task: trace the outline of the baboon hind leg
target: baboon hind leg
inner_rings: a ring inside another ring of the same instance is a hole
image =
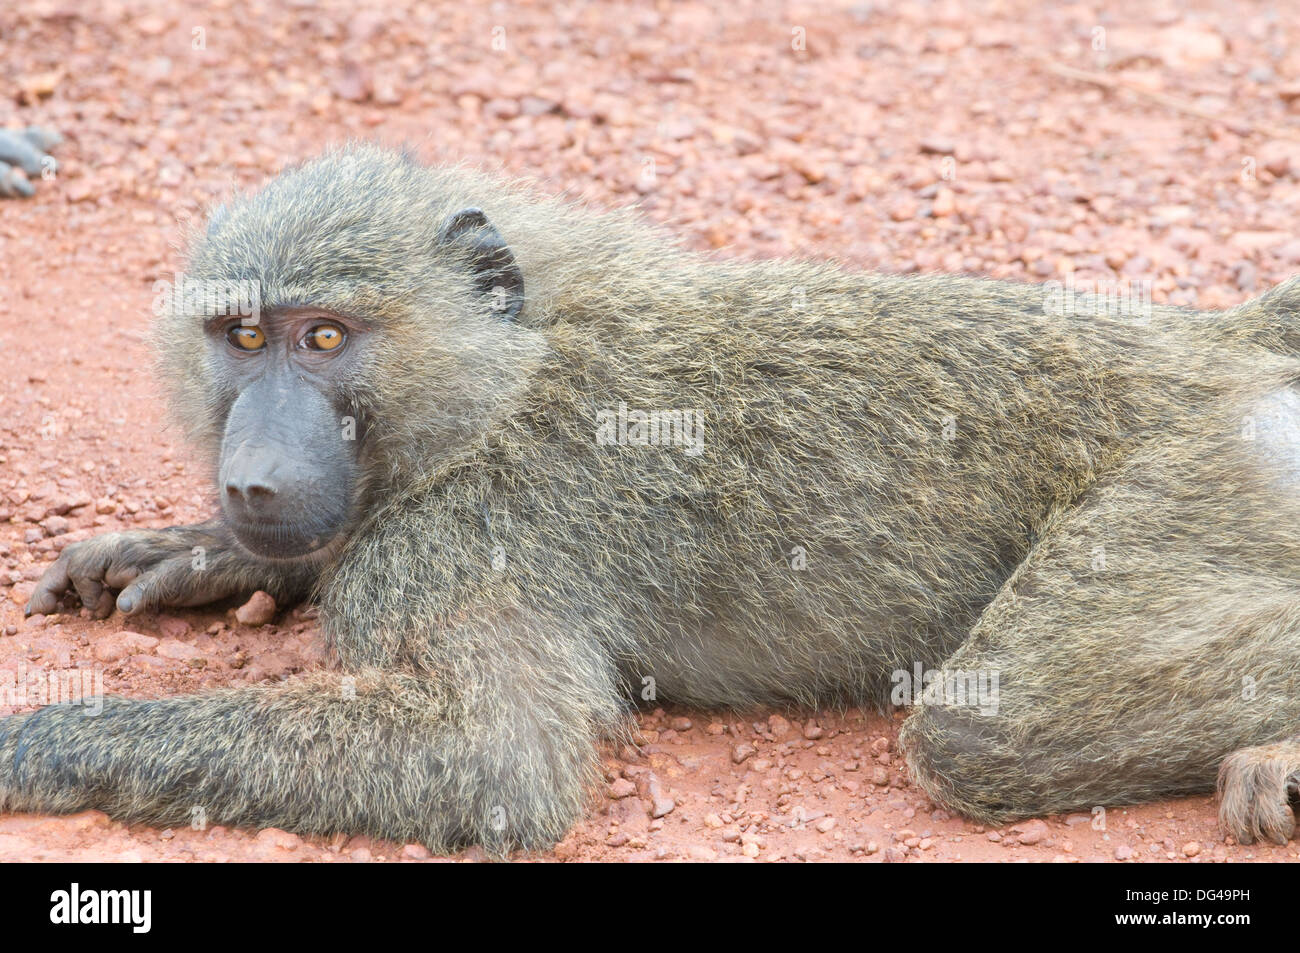
[[[1186,452],[1155,448],[1092,491],[1086,501],[1049,522],[1039,543],[983,614],[966,642],[945,664],[946,672],[981,672],[997,681],[996,703],[918,705],[905,723],[901,739],[917,782],[933,797],[971,817],[997,823],[1019,817],[1210,792],[1223,765],[1223,826],[1241,840],[1291,833],[1286,799],[1300,761],[1295,743],[1276,743],[1300,730],[1300,547],[1295,538],[1300,506],[1272,468],[1252,465],[1252,458],[1226,438]]]

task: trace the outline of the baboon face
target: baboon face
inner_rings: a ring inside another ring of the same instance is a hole
[[[430,234],[429,281],[446,283],[424,306],[412,306],[406,318],[369,313],[364,303],[339,307],[283,303],[285,298],[312,301],[311,288],[287,293],[276,276],[291,268],[295,253],[327,257],[339,271],[347,271],[350,251],[294,235],[272,245],[256,270],[218,269],[209,276],[223,283],[251,279],[261,287],[259,299],[273,301],[255,317],[209,316],[204,325],[208,353],[203,375],[213,381],[206,400],[226,410],[218,455],[217,487],[226,521],[242,546],[262,557],[291,560],[320,550],[345,533],[355,515],[367,509],[362,498],[385,466],[364,458],[369,454],[390,465],[393,445],[420,445],[423,459],[409,463],[428,468],[476,437],[526,376],[523,366],[533,337],[512,325],[523,304],[523,276],[504,240],[479,209],[470,207],[451,214]],[[368,273],[374,285],[399,284],[376,266]],[[397,369],[405,365],[424,369],[415,375]],[[409,428],[417,428],[421,439],[410,440]]]
[[[227,384],[238,393],[228,411],[219,457],[218,487],[225,518],[240,543],[257,555],[274,558],[294,558],[322,548],[341,533],[354,509],[357,465],[357,425],[342,399],[349,378],[356,373],[369,331],[361,322],[326,311],[309,308],[285,308],[261,315],[256,324],[245,324],[239,318],[209,322],[209,346]]]

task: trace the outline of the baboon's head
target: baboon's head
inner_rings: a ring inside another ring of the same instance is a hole
[[[259,193],[217,210],[194,245],[185,281],[174,286],[159,334],[163,367],[182,421],[211,455],[225,519],[243,546],[260,557],[295,558],[318,552],[343,537],[367,509],[367,498],[398,492],[471,450],[523,389],[544,349],[539,335],[518,323],[525,297],[522,269],[492,220],[465,195],[447,194],[447,180],[400,155],[367,147],[332,154],[283,174]]]

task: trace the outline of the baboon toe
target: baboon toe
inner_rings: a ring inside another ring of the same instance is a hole
[[[1219,814],[1221,827],[1241,844],[1250,844],[1258,840],[1267,840],[1280,845],[1286,844],[1293,835],[1296,824],[1292,803],[1300,777],[1300,746],[1293,742],[1242,749],[1231,754],[1224,760],[1219,773],[1218,788],[1221,799]]]

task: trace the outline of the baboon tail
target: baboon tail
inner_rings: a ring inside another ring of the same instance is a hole
[[[1300,358],[1300,276],[1294,276],[1261,295],[1226,312],[1225,334],[1231,338],[1250,341],[1269,350]]]

